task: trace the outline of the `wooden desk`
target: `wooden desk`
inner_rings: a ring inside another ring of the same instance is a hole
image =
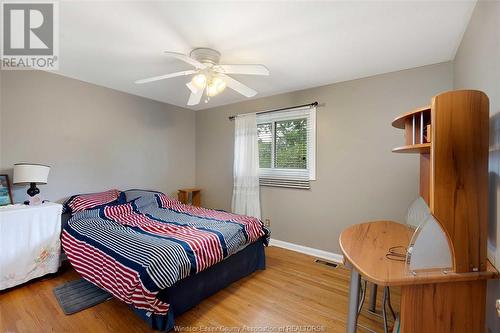
[[[376,284],[384,286],[402,286],[401,311],[401,333],[426,332],[481,332],[484,327],[484,318],[480,318],[474,314],[484,313],[484,299],[486,291],[486,279],[498,278],[498,273],[490,263],[487,271],[482,272],[460,273],[436,271],[421,273],[414,275],[408,273],[404,262],[386,259],[386,255],[392,246],[408,246],[413,232],[411,228],[406,225],[390,221],[375,221],[351,226],[342,232],[339,241],[346,263],[352,267],[351,274],[349,309],[347,328],[348,333],[356,333],[360,275],[367,280]]]
[[[360,275],[372,282],[385,286],[401,286],[401,333],[456,332],[484,332],[486,293],[486,280],[497,277],[497,273],[487,259],[488,205],[488,159],[489,101],[487,95],[480,91],[470,90],[457,90],[442,93],[433,97],[430,105],[404,114],[393,121],[393,127],[404,129],[405,145],[392,150],[397,153],[416,153],[420,155],[420,176],[415,181],[419,183],[419,193],[428,206],[430,212],[444,233],[451,248],[453,267],[449,273],[436,270],[412,275],[408,273],[404,262],[390,260],[385,257],[391,246],[408,246],[413,231],[406,226],[387,221],[372,222],[353,226],[345,230],[340,237],[340,244],[348,265],[352,266],[351,281],[350,310],[347,332],[355,332]]]

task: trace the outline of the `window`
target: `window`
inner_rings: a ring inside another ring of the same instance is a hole
[[[290,187],[309,188],[309,181],[315,179],[315,107],[307,107],[298,109],[260,114],[257,115],[258,146],[259,152],[259,164],[261,185]]]

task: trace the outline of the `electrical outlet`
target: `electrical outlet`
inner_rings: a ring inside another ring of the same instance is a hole
[[[264,225],[267,227],[270,227],[271,222],[270,219],[265,219]]]

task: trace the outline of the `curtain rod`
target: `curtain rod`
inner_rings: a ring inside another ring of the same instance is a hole
[[[311,103],[294,106],[281,108],[277,109],[269,110],[264,111],[256,112],[256,114],[261,114],[274,112],[287,110],[297,108],[309,106],[318,106],[318,102],[316,101]],[[234,120],[237,116],[238,115],[234,115],[227,118],[230,120]]]

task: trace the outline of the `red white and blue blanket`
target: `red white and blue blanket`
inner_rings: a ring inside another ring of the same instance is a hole
[[[268,239],[270,233],[257,218],[186,205],[161,193],[143,192],[138,197],[126,203],[108,205],[75,213],[63,229],[62,244],[68,258],[75,269],[81,276],[110,293],[115,297],[136,308],[160,316],[166,316],[170,305],[157,299],[157,294],[185,277],[195,274],[219,262],[261,238]]]

